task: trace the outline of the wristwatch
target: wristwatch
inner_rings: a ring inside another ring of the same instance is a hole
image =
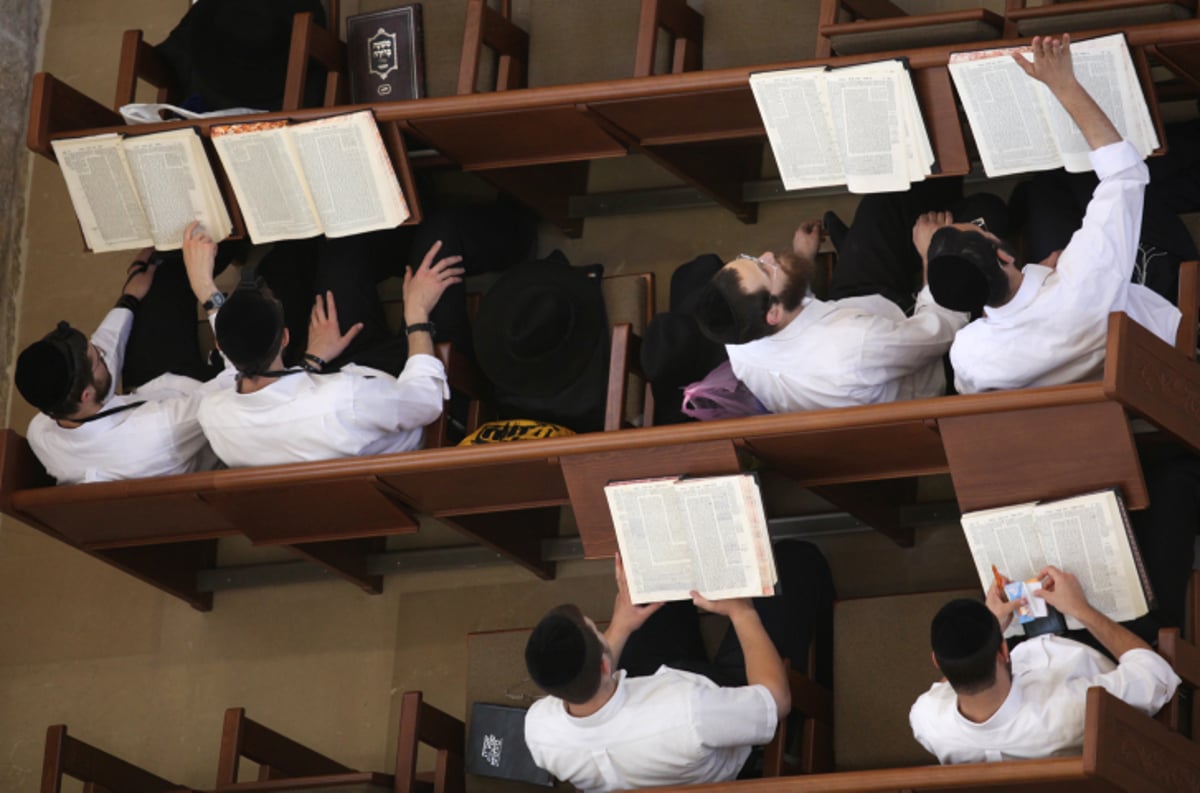
[[[415,323],[407,326],[405,330],[406,335],[410,335],[417,332],[428,332],[432,337],[435,333],[435,327],[434,323],[430,321],[425,321],[427,322]]]
[[[227,300],[227,298],[225,294],[219,291],[212,294],[202,305],[205,311],[212,311],[221,308]]]

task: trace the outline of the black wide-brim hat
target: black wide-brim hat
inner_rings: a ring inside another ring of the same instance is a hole
[[[293,18],[296,13],[312,12],[319,24],[326,24],[321,0],[198,0],[158,49],[171,66],[183,90],[201,95],[212,110],[240,106],[276,110],[280,108],[285,87]]]
[[[559,252],[550,257],[521,264],[508,270],[483,297],[474,325],[474,344],[479,365],[494,384],[508,393],[532,396],[548,396],[563,390],[581,376],[600,345],[607,341],[607,320],[599,279],[589,275],[587,270],[572,267]]]

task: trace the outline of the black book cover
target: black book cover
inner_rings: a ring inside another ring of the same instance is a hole
[[[425,95],[421,5],[417,3],[376,12],[347,17],[347,61],[349,66],[351,102],[358,104],[421,98]]]
[[[526,710],[521,708],[480,703],[474,703],[472,707],[470,730],[467,743],[466,772],[473,774],[525,782],[548,787],[553,786],[553,778],[548,772],[536,766],[524,741],[524,725]]]

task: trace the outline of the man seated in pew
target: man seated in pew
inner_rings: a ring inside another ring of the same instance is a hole
[[[1181,681],[1169,664],[1133,632],[1108,618],[1088,603],[1076,576],[1049,565],[1038,574],[1044,586],[1034,593],[1066,615],[1077,618],[1118,663],[1079,641],[1047,634],[1023,640],[1010,651],[1002,635],[1025,600],[1001,601],[1001,590],[993,583],[987,594],[986,605],[970,598],[952,601],[942,608],[931,623],[932,660],[945,677],[917,699],[909,714],[915,739],[944,764],[1025,759],[1077,754],[1082,750],[1087,689],[1096,685],[1151,716],[1170,700]]]
[[[790,253],[743,254],[723,266],[698,297],[695,314],[702,330],[712,339],[725,344],[734,373],[768,410],[775,413],[873,404],[942,395],[947,391],[943,359],[957,331],[967,323],[969,315],[937,306],[924,282],[924,251],[933,232],[956,216],[972,218],[986,213],[1000,227],[1006,223],[1003,201],[985,194],[962,199],[960,179],[938,179],[916,184],[910,192],[864,196],[849,229],[830,229],[839,256],[825,300],[816,298],[809,286],[822,231],[819,221],[806,221],[796,230]],[[842,225],[829,215],[831,225]]]
[[[834,591],[829,567],[818,549],[808,543],[785,540],[774,547],[780,584],[775,597],[710,601],[693,591],[692,600],[633,606],[619,555],[616,561],[617,594],[609,627],[603,632],[572,603],[554,608],[541,620],[528,641],[524,655],[531,679],[549,695],[532,705],[525,720],[525,740],[536,764],[584,792],[726,781],[755,773],[752,747],[767,743],[790,710],[790,689],[782,655],[803,668],[811,641],[829,649]],[[729,617],[732,626],[712,662],[707,658],[695,607]],[[828,658],[819,652],[817,678],[828,678]]]
[[[422,428],[439,417],[448,394],[444,365],[434,354],[434,326],[428,317],[445,290],[462,280],[461,256],[438,257],[442,242],[431,245],[416,270],[404,270],[404,336],[389,338],[378,311],[369,345],[363,334],[369,318],[363,306],[379,307],[371,258],[362,256],[365,235],[321,242],[322,265],[317,270],[335,279],[330,288],[315,294],[302,365],[288,366],[283,359],[290,340],[283,305],[263,283],[244,283],[221,305],[214,322],[217,347],[237,371],[236,386],[207,394],[199,407],[199,422],[217,455],[229,467],[276,464],[413,450],[422,443]],[[197,223],[186,230],[183,250],[189,273],[199,291],[217,290],[210,277],[217,246]]]
[[[198,343],[196,303],[207,301],[216,290],[196,294],[190,287],[183,261],[144,249],[130,266],[121,296],[90,338],[65,322],[19,355],[14,381],[23,398],[41,412],[29,423],[28,441],[39,460],[60,485],[176,474],[210,469],[218,462],[200,428],[196,415],[204,393],[230,385],[232,378],[213,377],[219,370],[204,363]],[[119,378],[126,394],[118,390]]]
[[[1064,249],[1039,262],[1017,269],[1014,249],[997,232],[967,223],[951,223],[933,233],[929,251],[929,283],[936,301],[949,308],[983,315],[958,333],[949,352],[958,391],[964,393],[1071,383],[1100,378],[1104,364],[1108,313],[1122,310],[1168,344],[1174,344],[1180,313],[1167,299],[1141,284],[1129,283],[1137,255],[1148,169],[1130,143],[1123,141],[1115,126],[1073,75],[1068,35],[1033,39],[1034,62],[1015,58],[1029,77],[1045,83],[1081,131],[1091,150],[1091,161],[1099,181],[1080,226]]]

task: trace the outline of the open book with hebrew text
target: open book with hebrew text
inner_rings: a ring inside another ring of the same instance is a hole
[[[184,229],[194,220],[199,220],[214,239],[221,240],[231,235],[232,223],[199,134],[190,128],[130,137],[114,133],[51,141],[89,250],[102,252],[153,247],[161,251],[181,249]]]
[[[1046,85],[1028,76],[1011,58],[1014,51],[1029,61],[1033,57],[1027,46],[1014,48],[952,53],[948,67],[964,109],[986,173],[990,177],[1065,167],[1070,172],[1090,171],[1089,147],[1080,131]],[[1105,112],[1125,140],[1131,142],[1144,158],[1159,147],[1159,140],[1123,33],[1071,43],[1070,48],[1075,77]]]
[[[1135,619],[1147,613],[1153,602],[1153,595],[1124,506],[1116,490],[1111,489],[1059,500],[971,512],[961,516],[963,529],[985,592],[993,582],[992,564],[1012,581],[1032,579],[1045,565],[1053,565],[1077,577],[1090,604],[1110,618],[1119,622]],[[1077,620],[1068,617],[1067,626],[1072,629],[1083,628]],[[1015,620],[1007,635],[1022,633]]]
[[[605,489],[633,604],[689,599],[692,589],[711,600],[772,595],[777,578],[758,482],[751,474],[691,479],[670,478],[611,483]]]
[[[409,209],[371,111],[362,111],[299,124],[277,121],[216,126],[211,129],[212,141],[233,187],[251,240],[256,243],[316,236],[339,237],[396,227],[409,217]]]
[[[749,79],[785,188],[791,190],[844,184],[853,193],[903,191],[932,173],[935,157],[907,67],[902,60],[888,60],[838,68],[814,67],[757,73]]]

